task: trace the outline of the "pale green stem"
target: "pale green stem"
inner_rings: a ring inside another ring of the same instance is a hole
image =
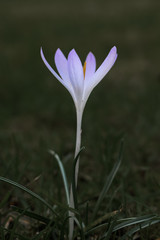
[[[80,110],[79,112],[77,109],[76,114],[77,112],[76,118],[77,116],[77,122],[76,139],[75,156],[76,157],[80,150],[81,144],[81,135],[82,129],[81,131],[82,117],[83,111]],[[74,223],[74,213],[70,211],[69,214],[70,217],[69,222],[69,240],[72,240],[73,239]],[[78,159],[76,164],[75,173],[75,184],[77,188],[78,179],[79,163],[79,159]],[[73,193],[72,186],[71,184],[70,195],[70,207],[72,208],[76,207],[74,205]]]
[[[82,117],[83,111],[79,110],[81,111],[77,111],[77,127],[76,136],[76,140],[75,155],[75,159],[78,154],[80,150],[81,144],[81,136],[82,128],[81,130],[82,121]],[[77,184],[75,184],[77,188],[78,179],[79,163],[79,158],[77,161],[75,172],[75,183]]]

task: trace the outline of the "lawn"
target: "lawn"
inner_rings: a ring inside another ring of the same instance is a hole
[[[124,151],[121,166],[99,210],[98,215],[121,209],[124,217],[133,217],[160,213],[160,75],[159,58],[160,46],[159,15],[160,5],[159,1],[139,0],[132,1],[122,0],[105,1],[92,0],[81,1],[33,0],[1,0],[0,5],[0,66],[1,71],[0,80],[0,176],[13,180],[25,186],[38,194],[51,204],[65,203],[64,191],[60,173],[57,163],[49,153],[47,149],[52,149],[58,153],[64,164],[68,176],[69,175],[74,154],[76,119],[74,104],[69,94],[63,86],[52,76],[43,63],[40,56],[40,47],[42,46],[46,57],[54,68],[54,53],[58,47],[67,55],[71,49],[75,48],[83,63],[89,51],[93,52],[96,57],[98,67],[106,57],[112,46],[117,46],[118,52],[118,58],[114,66],[102,81],[94,90],[87,103],[83,118],[82,145],[86,148],[81,152],[78,191],[78,196],[80,204],[88,200],[92,209],[107,176],[110,172],[117,158],[121,139],[124,138]],[[46,217],[50,214],[42,204],[24,192],[4,182],[0,182],[0,205],[1,239],[15,239],[14,233],[6,236],[5,228],[12,229],[8,220],[14,218],[8,214],[16,214],[10,206],[13,205],[19,208],[29,210]],[[39,225],[27,218],[14,231],[31,238],[41,231]],[[144,239],[157,240],[160,235],[160,224],[158,223],[134,235],[134,239]],[[122,239],[117,235],[114,239]]]

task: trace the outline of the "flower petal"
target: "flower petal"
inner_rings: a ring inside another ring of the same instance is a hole
[[[91,81],[87,81],[85,84],[85,89],[83,95],[83,109],[87,101],[90,94],[94,88],[102,79],[108,72],[114,64],[116,60],[118,55],[117,56],[117,51],[116,47],[113,47],[110,51],[108,55],[104,61],[94,74],[91,79]]]
[[[59,76],[53,69],[49,64],[46,59],[43,53],[42,46],[40,50],[41,57],[44,63],[51,73],[63,84],[63,81]]]
[[[99,83],[112,67],[114,64],[116,60],[118,55],[117,54],[117,50],[115,46],[110,50],[110,51],[108,55],[99,68],[98,68],[93,77],[93,88]]]
[[[86,61],[85,79],[86,82],[86,80],[90,80],[94,73],[95,73],[96,67],[96,60],[94,55],[92,55],[94,54],[90,52],[87,56],[85,63]]]
[[[58,71],[63,80],[69,81],[69,77],[68,70],[67,60],[66,58],[60,49],[57,49],[56,53],[55,54],[55,63]]]
[[[40,53],[43,61],[46,66],[49,70],[57,79],[58,80],[61,82],[70,93],[75,103],[76,100],[74,92],[72,87],[69,82],[62,80],[59,76],[53,69],[49,64],[46,59],[43,53],[43,51],[41,47]]]
[[[75,94],[79,100],[80,102],[80,99],[82,96],[84,84],[84,80],[83,69],[82,64],[75,50],[71,50],[68,56],[68,69],[70,81],[73,87]]]

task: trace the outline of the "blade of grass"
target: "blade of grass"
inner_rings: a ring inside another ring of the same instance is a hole
[[[117,220],[117,222],[122,221],[123,221],[122,223],[118,224],[114,227],[112,232],[116,232],[116,231],[121,229],[127,227],[137,224],[141,224],[141,225],[147,222],[150,222],[155,220],[155,217],[157,220],[157,216],[155,215],[146,215],[144,216],[132,218],[123,219]],[[138,227],[140,226],[136,227],[136,229],[138,228],[140,231],[140,227]],[[105,233],[103,237],[107,236],[105,235]],[[125,234],[125,237],[129,235],[127,235]],[[127,238],[123,238],[125,239]]]
[[[96,226],[101,224],[103,222],[110,218],[115,216],[122,211],[120,210],[122,209],[118,210],[117,210],[110,213],[108,213],[99,218],[90,224],[85,228],[85,231],[87,231]]]
[[[6,239],[4,232],[5,230],[6,232],[11,234],[12,230],[4,228],[3,226],[0,226],[1,231],[3,231],[3,235],[1,235],[3,238],[4,235],[4,238],[1,239],[4,240],[8,239],[7,237]],[[18,237],[19,240],[32,240],[29,238],[27,238],[17,233],[14,233],[15,236]]]
[[[89,209],[89,202],[87,200],[85,210],[85,225],[88,225],[88,221]]]
[[[114,219],[114,220],[110,222],[108,228],[107,226],[108,229],[105,235],[105,237],[103,237],[99,240],[105,239],[103,240],[109,240],[111,235],[113,231],[113,229],[116,223],[116,219]]]
[[[10,240],[14,240],[14,239],[16,232],[15,232],[19,222],[19,220],[23,215],[26,210],[23,210],[22,213],[17,216],[16,219],[14,219],[13,223],[13,227],[11,231],[11,233],[9,239]]]
[[[60,230],[60,238],[58,239],[63,240],[64,240],[64,238],[65,226],[68,222],[68,219],[71,217],[67,216],[64,220]]]
[[[81,238],[80,236],[80,238],[81,240],[85,240],[85,237],[83,224],[82,220],[79,218],[78,220],[75,216],[74,219],[74,220],[79,229],[80,233]],[[75,236],[77,237],[77,233]],[[74,239],[75,239],[75,238],[74,237]]]
[[[4,231],[5,231],[1,225],[0,227],[0,238],[1,240],[5,240],[5,235]]]
[[[121,163],[123,150],[124,140],[122,139],[121,141],[119,153],[118,159],[113,168],[107,179],[105,184],[100,194],[95,206],[93,213],[93,217],[92,219],[94,220],[96,216],[101,203],[103,200],[111,185],[117,172],[119,168]]]
[[[72,186],[73,195],[74,205],[75,209],[78,209],[77,195],[76,182],[75,174],[76,164],[82,151],[84,148],[85,147],[82,147],[77,155],[74,160],[73,163],[72,177],[72,181],[71,188]]]
[[[54,211],[54,210],[52,206],[48,203],[41,197],[37,194],[33,192],[29,189],[20,184],[9,179],[5,178],[1,176],[0,177],[0,181],[2,181],[12,185],[26,192],[30,195],[35,198],[41,202],[46,206],[57,216],[59,215]]]
[[[0,209],[4,206],[10,197],[10,196],[12,192],[12,190],[8,192],[7,192],[0,203]]]
[[[58,157],[58,153],[57,155],[53,150],[49,150],[49,152],[56,160],[59,166],[61,173],[64,185],[66,196],[67,204],[69,205],[70,200],[69,195],[69,190],[68,183],[64,167],[62,161],[61,162],[59,155]]]
[[[154,219],[156,216],[154,215],[144,215],[146,216],[136,217],[128,220],[128,219],[125,220],[124,218],[124,222],[123,222],[119,224],[117,224],[113,230],[114,231],[120,230],[121,229],[135,224],[139,224],[144,222],[147,221]],[[121,221],[120,219],[119,221]]]
[[[160,222],[160,217],[159,219],[155,219],[154,221],[154,219],[147,221],[142,224],[139,225],[141,226],[137,226],[128,231],[125,235],[122,236],[121,240],[124,240],[128,237],[130,237],[135,233],[141,230],[142,229],[143,229],[152,225]]]
[[[47,236],[50,231],[51,226],[54,224],[54,221],[51,220],[50,222],[46,227],[46,228],[41,231],[40,232],[40,233],[32,238],[32,240],[35,240],[44,239],[45,235],[44,237],[45,232]],[[53,227],[52,230],[53,232]]]
[[[15,206],[11,206],[13,210],[19,213],[23,213],[23,215],[27,216],[33,219],[37,220],[46,224],[49,224],[51,220],[52,219],[46,218],[38,214],[33,213],[35,212],[27,211],[27,209],[24,213],[24,210]],[[54,225],[54,222],[53,223]]]
[[[108,226],[108,223],[105,223],[101,224],[90,229],[85,232],[85,235],[88,236],[91,234],[95,233],[94,232],[107,227],[105,226]]]

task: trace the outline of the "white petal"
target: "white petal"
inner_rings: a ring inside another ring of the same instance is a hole
[[[90,94],[94,88],[103,78],[108,72],[112,67],[114,64],[116,60],[118,55],[117,56],[117,51],[116,47],[113,47],[110,51],[108,55],[101,65],[97,70],[93,76],[91,80],[91,81],[86,82],[85,86],[85,90],[83,96],[83,101],[84,101],[83,105],[85,106],[86,103]]]
[[[55,63],[58,71],[63,80],[68,81],[69,81],[69,77],[68,70],[67,60],[66,58],[60,49],[57,49],[56,53],[55,54]]]
[[[80,101],[82,100],[82,96],[84,84],[84,80],[83,69],[82,64],[77,54],[74,49],[72,50],[71,50],[68,56],[68,69],[70,81],[72,85],[76,96],[78,101]]]
[[[63,84],[63,81],[59,76],[53,69],[49,64],[46,59],[43,53],[42,47],[40,50],[41,57],[44,63],[51,73]]]
[[[53,75],[61,82],[70,93],[75,103],[75,101],[76,101],[74,92],[73,91],[72,86],[70,86],[70,84],[66,81],[62,80],[59,76],[53,69],[49,64],[46,59],[43,53],[43,51],[41,47],[40,53],[43,61],[46,66]]]
[[[114,64],[116,60],[118,55],[117,54],[117,50],[115,46],[110,50],[110,51],[108,55],[99,68],[98,68],[93,77],[93,88],[100,82],[112,67]]]
[[[96,68],[96,60],[94,55],[90,52],[87,56],[85,63],[86,61],[85,79],[85,81],[91,80],[92,77],[95,72]]]

